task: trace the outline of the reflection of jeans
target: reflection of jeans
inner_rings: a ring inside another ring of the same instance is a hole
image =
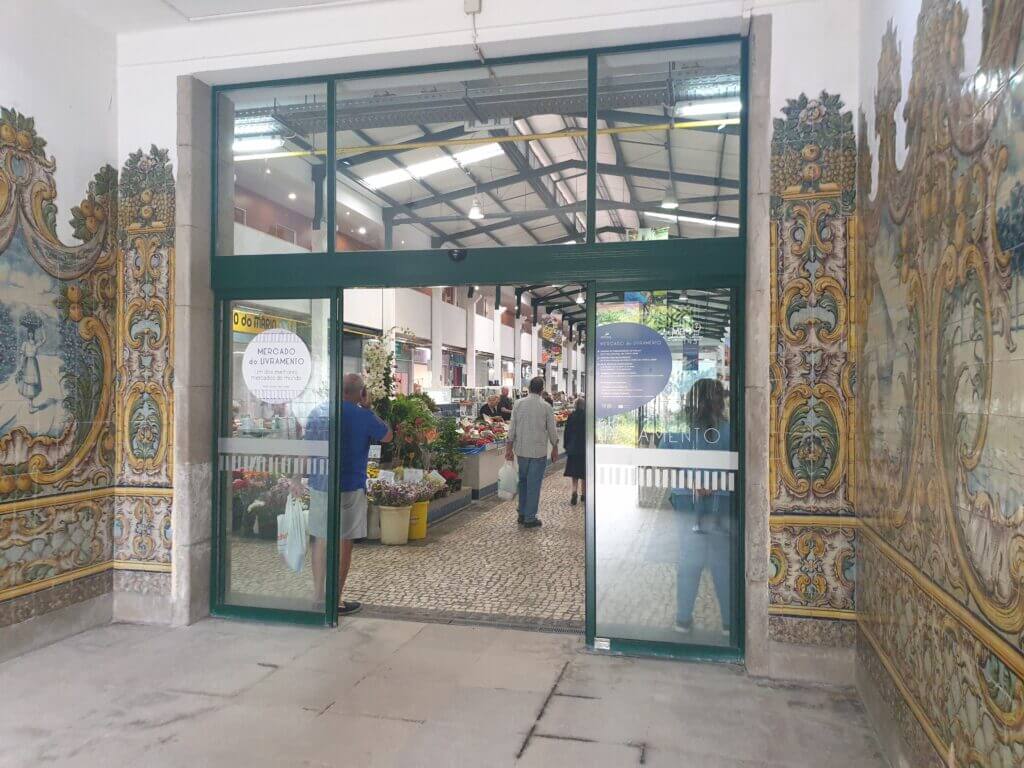
[[[535,458],[517,457],[519,471],[518,494],[518,514],[526,521],[536,518],[539,502],[541,488],[547,461],[546,457]]]
[[[680,546],[680,558],[677,570],[677,621],[683,624],[690,624],[703,569],[709,569],[719,604],[724,628],[728,628],[731,620],[731,521],[732,512],[731,494],[720,492],[707,496],[697,496],[690,502],[690,490],[672,496],[673,506],[677,511]],[[693,531],[694,524],[701,520],[701,532]]]

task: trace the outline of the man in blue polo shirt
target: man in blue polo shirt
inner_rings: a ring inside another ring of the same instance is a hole
[[[342,387],[342,466],[340,495],[341,517],[340,523],[341,543],[338,596],[340,600],[351,563],[353,540],[366,537],[366,473],[370,445],[375,442],[390,442],[393,431],[371,410],[367,390],[360,374],[351,373],[344,377]],[[326,583],[326,555],[328,492],[328,477],[324,474],[312,474],[309,478],[310,499],[309,530],[313,538],[311,556],[317,599],[322,602]],[[305,434],[306,440],[329,440],[329,403],[324,402],[317,406],[308,417]],[[339,602],[339,616],[357,612],[361,606],[357,601],[343,601]]]

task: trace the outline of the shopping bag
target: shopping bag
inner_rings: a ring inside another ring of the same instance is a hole
[[[308,526],[305,511],[300,500],[294,496],[289,496],[284,514],[278,515],[277,520],[278,527],[277,544],[278,553],[282,556],[287,566],[294,572],[300,572],[303,567],[308,541]]]
[[[518,473],[515,464],[511,461],[506,461],[499,471],[498,478],[498,497],[503,500],[508,500],[512,499],[516,496],[518,487]]]

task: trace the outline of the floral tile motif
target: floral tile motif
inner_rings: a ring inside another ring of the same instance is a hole
[[[10,594],[33,582],[43,582],[66,573],[100,565],[110,560],[112,551],[111,534],[112,499],[108,494],[95,498],[0,514],[0,601],[6,592]]]
[[[835,527],[787,525],[779,527],[772,526],[769,571],[770,605],[775,606],[790,606],[819,609],[823,611],[853,611],[855,606],[856,531],[849,527]],[[772,639],[782,639],[774,634]]]
[[[118,562],[170,563],[172,537],[171,496],[125,495],[119,493],[115,499],[112,534],[113,548],[113,559]]]
[[[849,298],[853,257],[856,146],[851,112],[844,110],[840,96],[824,92],[815,100],[803,95],[787,103],[783,118],[775,119],[772,149],[771,239],[772,243],[771,404],[772,437],[770,451],[772,513],[852,514],[849,477],[851,473],[854,361],[851,352]]]
[[[853,415],[854,358],[852,354],[849,298],[855,250],[855,181],[856,149],[851,112],[844,110],[840,96],[823,92],[816,98],[801,97],[789,101],[783,112],[786,117],[775,120],[772,146],[771,227],[772,269],[770,494],[772,515],[807,516],[806,524],[772,524],[769,594],[772,611],[828,620],[853,618],[855,587],[855,531],[842,520],[852,521]],[[780,641],[834,644],[833,633],[795,632],[783,621],[769,623],[769,636]]]
[[[171,479],[172,402],[173,368],[172,364],[174,219],[175,203],[174,182],[167,151],[152,147],[148,154],[140,151],[131,154],[121,173],[119,219],[121,305],[119,315],[120,372],[118,439],[118,484],[130,486],[169,486]]]

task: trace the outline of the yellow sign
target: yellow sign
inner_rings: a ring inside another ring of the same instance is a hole
[[[232,311],[232,328],[233,332],[255,335],[265,330],[272,329],[285,329],[297,332],[300,323],[295,320],[263,313],[251,312],[237,309]]]

